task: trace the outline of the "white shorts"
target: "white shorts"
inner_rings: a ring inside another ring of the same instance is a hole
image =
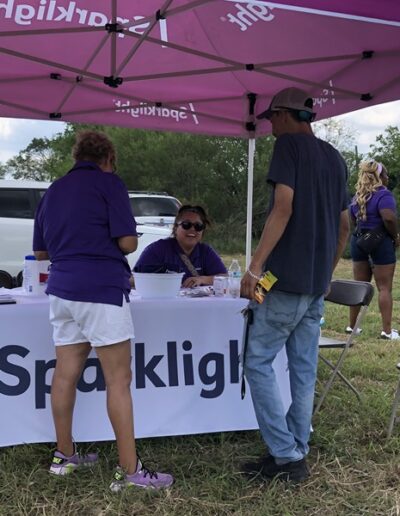
[[[56,346],[75,344],[89,342],[93,347],[111,345],[134,338],[134,331],[129,304],[124,298],[122,307],[109,304],[66,300],[49,294],[50,306],[50,321],[53,327],[53,339]]]

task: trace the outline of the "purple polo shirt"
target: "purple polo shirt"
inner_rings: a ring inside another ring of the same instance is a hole
[[[161,239],[147,246],[143,251],[135,265],[134,270],[137,272],[164,272],[169,271],[180,272],[184,272],[183,281],[187,278],[193,275],[182,260],[180,256],[184,252],[174,237]],[[227,273],[226,267],[220,258],[211,246],[200,242],[195,247],[189,257],[194,267],[201,276],[207,276]]]
[[[379,211],[383,209],[390,209],[396,214],[396,202],[393,195],[386,187],[382,186],[377,191],[373,193],[366,205],[366,211],[367,217],[365,221],[359,221],[359,229],[371,229],[383,224]],[[355,202],[354,196],[350,206],[350,212],[353,219],[356,220],[359,209],[358,205]]]
[[[33,251],[48,251],[52,264],[46,292],[61,298],[74,301],[95,302],[122,306],[124,294],[128,301],[130,269],[127,260],[118,245],[117,238],[125,236],[136,236],[136,223],[133,216],[126,187],[117,175],[103,172],[94,162],[77,162],[67,174],[53,183],[46,192],[38,207],[35,218],[33,244]]]

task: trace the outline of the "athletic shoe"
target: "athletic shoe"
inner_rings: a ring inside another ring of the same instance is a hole
[[[117,466],[113,479],[110,485],[111,492],[118,492],[127,487],[134,486],[147,489],[155,489],[166,488],[172,485],[174,481],[174,479],[172,475],[165,473],[161,473],[149,470],[143,465],[139,459],[136,472],[130,475],[125,473],[121,467]]]
[[[66,475],[72,473],[75,469],[85,467],[90,467],[96,464],[98,460],[98,456],[96,453],[92,453],[83,455],[78,454],[76,450],[76,446],[74,446],[74,453],[72,456],[68,457],[61,453],[60,451],[56,450],[53,457],[52,463],[49,470],[50,473],[58,475]]]
[[[275,464],[274,457],[269,454],[266,455],[256,460],[243,463],[240,467],[241,472],[252,477],[259,474],[263,474],[263,470],[268,467],[271,463]]]
[[[399,333],[396,329],[392,329],[390,333],[389,334],[383,331],[381,332],[380,337],[381,339],[388,340],[398,340],[400,337]]]
[[[310,471],[305,458],[298,461],[289,462],[281,465],[276,464],[275,461],[269,463],[269,466],[265,465],[261,474],[265,477],[272,479],[275,478],[285,482],[299,483],[305,481],[310,475]]]
[[[353,330],[350,326],[347,326],[345,330],[345,333],[350,334],[354,331]],[[358,328],[355,333],[357,335],[361,334],[362,333],[362,329],[360,328]]]

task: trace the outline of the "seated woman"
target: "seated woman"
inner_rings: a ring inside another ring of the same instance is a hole
[[[203,285],[212,285],[214,276],[220,274],[227,274],[227,270],[220,258],[210,246],[201,242],[206,226],[211,225],[204,209],[200,206],[183,205],[179,210],[175,219],[171,237],[159,240],[146,247],[139,258],[134,268],[134,272],[166,272],[171,271],[184,273],[182,287],[192,287]]]

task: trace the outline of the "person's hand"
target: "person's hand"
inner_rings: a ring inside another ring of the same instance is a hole
[[[262,271],[253,269],[254,268],[249,269],[245,273],[241,281],[241,297],[243,297],[251,300],[254,299],[255,289],[259,277],[261,277]],[[252,274],[249,273],[249,270],[251,270]]]
[[[400,245],[400,234],[397,234],[395,239],[394,240],[395,247],[398,248]]]
[[[324,299],[328,297],[330,293],[331,289],[331,284],[329,281],[329,283],[324,294]]]
[[[190,277],[185,280],[182,285],[185,288],[194,288],[203,285],[207,284],[207,283],[204,276],[198,276],[194,277]]]

